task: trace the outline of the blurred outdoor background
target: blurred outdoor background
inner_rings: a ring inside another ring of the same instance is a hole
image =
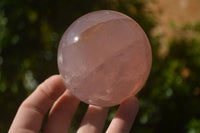
[[[0,0],[0,133],[6,133],[11,123],[20,104],[36,87],[40,83],[51,75],[58,73],[57,62],[57,50],[60,38],[70,24],[79,17],[92,11],[107,9],[119,11],[128,15],[137,21],[148,35],[152,48],[153,58],[153,62],[150,76],[145,86],[137,96],[140,102],[140,109],[133,127],[130,132],[139,133],[200,133],[200,0],[61,0],[57,1],[53,0]],[[71,127],[71,133],[75,132],[87,108],[87,104],[81,103]],[[105,129],[109,124],[116,111],[117,107],[112,107],[105,125]]]

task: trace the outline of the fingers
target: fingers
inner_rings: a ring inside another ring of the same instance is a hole
[[[130,130],[137,113],[139,109],[139,103],[137,99],[138,98],[132,97],[128,97],[130,98],[125,99],[121,104],[119,108],[110,125],[108,128],[107,132],[105,133],[129,133]]]
[[[48,120],[45,127],[44,133],[67,133],[65,132],[69,131],[70,125],[71,122],[75,112],[79,104],[79,100],[74,97],[69,91],[68,89],[56,102],[52,108],[49,114]]]
[[[93,133],[101,133],[103,129],[105,121],[107,116],[108,108],[99,107],[97,106],[89,105],[88,109],[86,113],[78,130],[77,133],[88,133],[86,132]]]
[[[66,89],[62,81],[62,80],[61,76],[57,75],[56,75],[49,78],[40,85],[38,87],[21,105],[18,110],[18,111],[10,128],[9,133],[19,133],[17,132],[24,133],[34,133],[39,132],[39,131],[41,127],[44,116],[49,109],[52,105],[57,99]]]
[[[9,133],[36,133],[40,130],[44,116],[51,107],[52,108],[49,114],[48,120],[45,129],[44,133],[52,133],[56,132],[63,133],[69,130],[70,124],[77,108],[79,104],[79,100],[74,97],[65,87],[62,80],[61,76],[57,75],[51,77],[44,82],[21,104],[10,128]],[[107,131],[107,133],[119,133],[123,132],[124,133],[128,133],[134,120],[139,108],[138,100],[133,97],[129,97],[121,104],[118,110]],[[102,131],[107,114],[109,108],[105,108],[89,105],[88,109],[79,129],[78,128],[78,133],[87,132],[94,133],[98,133]]]

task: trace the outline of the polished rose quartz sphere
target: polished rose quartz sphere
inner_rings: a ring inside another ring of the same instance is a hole
[[[119,104],[126,97],[130,95],[135,95],[143,86],[149,75],[152,61],[151,48],[148,40],[142,28],[131,18],[119,12],[106,10],[103,10],[90,13],[83,16],[76,20],[65,32],[60,42],[58,52],[58,65],[60,73],[62,76],[66,86],[74,96],[78,98],[82,101],[89,104],[101,106],[111,106]]]

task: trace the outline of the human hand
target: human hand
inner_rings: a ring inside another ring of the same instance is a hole
[[[69,90],[66,89],[63,83],[62,79],[60,75],[56,75],[49,78],[41,84],[38,87],[20,106],[11,126],[8,133],[37,133],[39,132],[45,115],[51,107],[46,125],[45,126],[44,133],[62,133],[69,132],[70,124],[72,120],[80,101],[71,94]],[[120,106],[112,121],[107,130],[106,133],[128,133],[131,127],[139,108],[138,100],[134,97],[129,97],[123,101]],[[77,132],[80,133],[101,133],[107,116],[108,108],[99,107],[91,105],[89,105],[88,109],[83,119]]]

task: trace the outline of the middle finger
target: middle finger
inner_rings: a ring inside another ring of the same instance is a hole
[[[80,101],[71,94],[69,90],[66,90],[66,91],[56,102],[52,108],[49,114],[48,119],[46,124],[44,133],[64,133],[69,132],[70,125],[76,110],[78,106]]]

